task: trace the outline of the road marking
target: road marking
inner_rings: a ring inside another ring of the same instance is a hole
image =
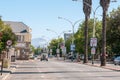
[[[9,72],[8,74],[3,77],[2,80],[6,80],[10,74]]]
[[[41,78],[42,78],[46,77],[42,75]]]

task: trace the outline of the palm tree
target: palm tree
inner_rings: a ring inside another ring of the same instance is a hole
[[[87,63],[88,61],[88,21],[90,17],[91,10],[92,0],[83,0],[83,11],[85,15],[85,27],[84,28],[85,32],[84,30],[85,40],[84,53],[84,62],[82,63]]]
[[[100,0],[100,5],[102,6],[103,12],[102,26],[102,47],[101,60],[101,66],[105,66],[106,64],[106,16],[110,2],[110,0]]]

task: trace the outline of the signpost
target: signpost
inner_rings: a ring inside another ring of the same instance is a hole
[[[75,51],[75,45],[73,44],[72,43],[70,47],[71,51]]]
[[[91,54],[95,54],[95,47],[92,47],[91,52]]]
[[[92,47],[96,47],[97,45],[97,38],[91,38],[90,43],[91,48]]]
[[[10,40],[9,41],[8,39],[7,44],[9,47],[12,43],[12,41]]]
[[[90,46],[93,48],[91,48],[92,60],[92,64],[94,64],[94,55],[96,51],[96,48],[95,48],[97,45],[97,38],[91,38],[90,41]]]
[[[61,50],[57,48],[56,51],[57,55],[57,59],[58,59],[60,51]]]
[[[11,40],[7,40],[6,45],[7,43],[8,48],[10,48],[8,47],[12,45],[12,41]],[[2,56],[2,60],[1,69],[1,74],[2,76],[3,68],[3,61],[4,63],[3,58]],[[7,53],[7,58],[8,56],[8,51]]]

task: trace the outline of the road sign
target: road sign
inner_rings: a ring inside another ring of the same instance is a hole
[[[52,49],[50,49],[50,53],[52,53]]]
[[[75,51],[75,46],[76,45],[72,44],[71,44],[70,48],[71,46],[71,51]]]
[[[90,43],[91,48],[92,47],[96,47],[97,45],[97,38],[91,38]]]
[[[57,48],[56,53],[60,53],[60,49],[58,49]]]
[[[96,52],[95,47],[94,47],[92,48],[91,49],[91,54],[95,54],[95,50]]]
[[[12,43],[12,41],[10,40],[9,41],[8,39],[7,44],[9,47]]]
[[[65,54],[66,52],[66,47],[62,48],[62,53]]]

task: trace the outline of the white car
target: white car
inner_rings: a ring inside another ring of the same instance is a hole
[[[120,55],[118,58],[117,56],[114,60],[114,65],[120,65]]]

